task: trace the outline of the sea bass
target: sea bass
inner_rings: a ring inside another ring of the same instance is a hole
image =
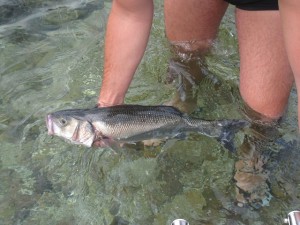
[[[250,124],[244,120],[227,120],[207,121],[191,117],[170,106],[152,106],[130,105],[119,105],[109,107],[86,109],[74,109],[58,111],[47,115],[46,122],[49,135],[55,135],[71,141],[72,143],[84,145],[89,147],[103,143],[115,142],[122,143],[135,142],[152,139],[160,139],[173,138],[181,134],[189,132],[196,132],[211,137],[217,138],[227,149],[232,150],[234,149],[232,140],[236,131]]]

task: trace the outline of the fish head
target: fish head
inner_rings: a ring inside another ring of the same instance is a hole
[[[76,115],[76,113],[72,114],[72,111],[69,112],[65,110],[64,111],[60,111],[53,113],[47,115],[46,119],[46,123],[49,135],[54,135],[62,138],[66,140],[70,141],[75,144],[81,144],[86,146],[91,147],[93,143],[95,135],[93,127],[91,123],[90,123],[83,117]]]

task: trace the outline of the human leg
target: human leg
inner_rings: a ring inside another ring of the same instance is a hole
[[[300,53],[300,29],[299,31],[300,23],[300,1],[296,0],[279,0],[280,12],[281,17],[286,48],[289,60],[294,74],[298,95],[298,102],[300,97],[300,65],[299,61]],[[300,130],[300,104],[298,103],[298,125]]]
[[[254,119],[263,119],[272,120],[280,118],[283,114],[287,104],[291,88],[293,84],[293,77],[284,47],[282,32],[280,22],[280,16],[278,11],[248,11],[236,9],[236,20],[238,35],[240,58],[240,92],[246,104],[253,110],[257,112]],[[255,134],[250,137],[245,139],[235,168],[236,170],[235,177],[237,188],[237,201],[241,204],[245,204],[249,203],[255,207],[259,207],[267,203],[270,197],[268,184],[269,174],[264,168],[268,161],[268,157],[264,157],[269,153],[268,144],[271,143],[278,137],[277,130],[272,124],[254,124],[252,128]],[[261,117],[257,117],[259,113]]]
[[[224,14],[227,8],[228,4],[222,0],[212,0],[208,1],[202,0],[191,0],[187,1],[181,0],[165,0],[165,14],[166,34],[173,50],[174,56],[170,61],[169,68],[169,77],[178,77],[180,82],[179,83],[177,92],[170,104],[177,107],[181,110],[187,112],[192,112],[196,105],[196,98],[194,88],[195,84],[199,83],[203,77],[203,72],[205,69],[205,63],[204,56],[208,51],[217,35],[219,25]]]
[[[271,198],[269,184],[268,186],[269,178],[269,172],[264,168],[270,156],[263,154],[263,149],[259,149],[254,143],[256,140],[252,137],[245,136],[244,141],[239,150],[238,159],[235,164],[235,172],[234,179],[236,182],[236,199],[238,206],[242,207],[245,205],[249,205],[255,208],[259,208],[262,206],[267,205]]]
[[[187,1],[183,0],[165,0],[165,14],[166,34],[168,38],[171,43],[178,42],[192,42],[187,50],[207,50],[216,36],[220,22],[227,8],[228,4],[222,0],[212,0],[208,1],[204,0],[191,0]]]
[[[280,16],[278,11],[248,11],[236,9],[236,20],[238,35],[240,58],[240,89],[241,95],[248,106],[257,112],[271,119],[277,119],[282,116],[286,107],[293,82],[293,76],[289,64],[284,46],[282,31],[280,23]]]

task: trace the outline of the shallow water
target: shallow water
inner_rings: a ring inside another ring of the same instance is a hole
[[[44,118],[47,113],[60,109],[94,107],[97,98],[103,67],[103,44],[105,24],[110,2],[88,0],[74,1],[69,0],[63,1],[17,0],[0,3],[0,141],[0,224],[158,224],[170,224],[175,218],[184,218],[193,224],[282,224],[282,220],[290,210],[300,209],[300,171],[297,138],[296,105],[296,91],[292,91],[288,110],[280,126],[271,128],[267,133],[274,132],[275,139],[255,138],[252,131],[239,132],[235,141],[240,148],[237,154],[232,154],[222,147],[216,140],[198,135],[191,135],[185,140],[170,140],[158,147],[126,146],[123,154],[115,154],[109,149],[90,149],[69,144],[57,138],[51,138],[47,134]],[[231,7],[225,17],[219,34],[219,38],[207,60],[209,70],[208,75],[200,84],[197,90],[197,109],[193,116],[209,119],[232,118],[244,118],[241,112],[242,104],[238,92],[238,66],[237,43],[235,35],[233,10]],[[164,33],[162,3],[157,3],[152,33],[146,54],[127,95],[126,102],[149,105],[170,101],[176,90],[175,85],[165,83],[168,61],[171,54]],[[261,207],[257,204],[241,207],[237,206],[234,177],[238,161],[246,161],[247,144],[241,144],[247,135],[257,146],[258,155],[255,159],[263,164],[256,166],[256,172],[260,177],[267,177],[266,182],[262,182],[261,192],[266,194]]]

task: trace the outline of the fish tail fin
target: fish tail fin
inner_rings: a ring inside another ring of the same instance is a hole
[[[235,152],[236,150],[234,143],[234,138],[236,133],[243,128],[249,125],[249,122],[245,120],[226,120],[222,121],[218,121],[218,126],[220,126],[221,127],[219,135],[216,139],[227,149],[232,152]]]
[[[210,121],[206,121],[193,118],[184,118],[185,122],[188,126],[186,131],[193,131],[207,136],[216,138],[225,148],[232,152],[235,152],[234,139],[236,133],[243,128],[244,128],[250,125],[249,121],[243,120],[226,120]]]

